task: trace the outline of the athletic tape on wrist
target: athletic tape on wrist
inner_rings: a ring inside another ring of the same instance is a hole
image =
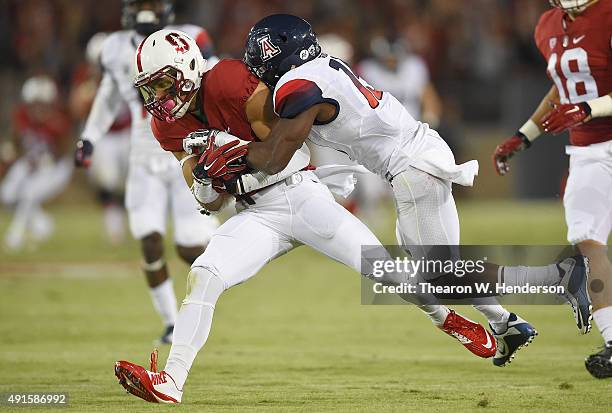
[[[524,135],[530,142],[540,136],[542,132],[541,131],[538,125],[531,119],[529,119],[518,131]]]
[[[202,204],[208,204],[213,202],[219,197],[219,193],[214,190],[210,182],[204,183],[194,179],[191,189],[191,191],[198,202]]]
[[[612,116],[612,96],[608,95],[600,97],[587,102],[587,103],[591,109],[591,116],[594,118]]]

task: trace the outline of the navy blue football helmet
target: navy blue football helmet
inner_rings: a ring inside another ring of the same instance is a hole
[[[144,36],[148,36],[154,32],[159,30],[172,23],[174,19],[174,0],[122,0],[122,25],[124,29],[133,29],[140,34]]]
[[[270,88],[273,89],[282,75],[291,69],[312,60],[321,54],[321,48],[310,24],[301,18],[287,14],[275,14],[264,18],[254,25],[248,35],[245,48],[244,62],[257,77]]]

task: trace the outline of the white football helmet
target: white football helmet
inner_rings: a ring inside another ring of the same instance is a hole
[[[594,0],[549,0],[550,4],[554,7],[560,8],[567,12],[574,13],[580,13],[586,9],[590,4],[594,2]]]
[[[154,117],[167,122],[172,122],[185,115],[200,86],[206,63],[195,40],[183,31],[163,29],[156,32],[144,39],[137,50],[135,62],[137,74],[134,83],[144,98],[144,106]]]
[[[41,75],[29,78],[23,84],[21,92],[23,101],[28,104],[37,103],[37,102],[42,103],[51,104],[55,102],[58,96],[58,91],[55,82],[49,77],[45,75]]]

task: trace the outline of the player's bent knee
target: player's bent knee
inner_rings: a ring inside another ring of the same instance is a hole
[[[190,265],[204,252],[205,246],[202,245],[189,247],[180,245],[176,245],[176,249],[177,253],[181,258],[184,261]]]
[[[149,263],[154,262],[161,259],[164,253],[163,238],[161,234],[157,232],[154,232],[140,239],[142,252],[146,262]]]
[[[183,304],[195,304],[207,306],[214,308],[218,298],[226,288],[223,280],[218,276],[213,268],[207,267],[195,266],[190,269],[187,281],[187,291]]]

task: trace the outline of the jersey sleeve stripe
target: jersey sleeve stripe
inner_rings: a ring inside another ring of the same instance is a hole
[[[316,104],[325,102],[320,88],[312,81],[301,79],[294,79],[281,86],[275,93],[274,105],[275,111],[281,118],[293,118]]]

